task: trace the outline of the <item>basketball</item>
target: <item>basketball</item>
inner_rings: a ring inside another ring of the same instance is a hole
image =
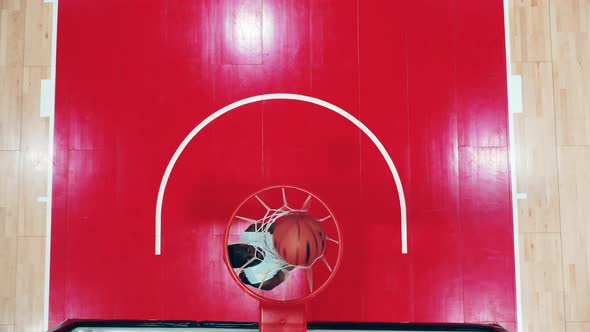
[[[298,266],[310,266],[323,254],[326,241],[326,234],[320,222],[310,216],[303,214],[290,214],[279,219],[276,224],[273,234],[273,239],[275,247],[278,253],[287,263]]]

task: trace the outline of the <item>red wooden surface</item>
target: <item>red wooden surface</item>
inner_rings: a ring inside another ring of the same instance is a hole
[[[223,265],[221,236],[233,209],[247,196],[267,185],[290,184],[306,188],[324,200],[340,221],[346,243],[342,267],[332,286],[309,304],[308,320],[321,321],[501,322],[515,324],[515,290],[507,126],[506,81],[502,1],[441,0],[395,1],[242,0],[238,1],[129,0],[61,1],[59,11],[50,295],[50,320],[52,326],[67,318],[231,320],[257,321],[258,305],[235,285]],[[275,100],[251,104],[230,112],[204,129],[182,154],[170,178],[164,200],[161,256],[154,256],[154,213],[158,188],[167,163],[181,140],[204,118],[224,106],[245,97],[274,92],[299,93],[326,100],[354,115],[372,130],[388,150],[400,174],[408,205],[408,255],[400,254],[399,200],[388,168],[374,145],[352,123],[321,107],[298,101]]]

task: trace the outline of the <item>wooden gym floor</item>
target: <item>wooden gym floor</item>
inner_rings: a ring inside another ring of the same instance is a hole
[[[590,219],[590,62],[590,39],[587,35],[590,25],[590,2],[583,0],[510,0],[510,20],[512,73],[522,76],[524,113],[514,115],[517,182],[517,192],[526,194],[526,198],[518,200],[521,290],[524,331],[562,331],[573,332],[590,331],[590,236],[590,228],[584,224]],[[44,329],[46,217],[49,118],[40,116],[41,81],[51,77],[51,45],[53,5],[42,0],[0,0],[0,332],[25,331],[40,331]]]

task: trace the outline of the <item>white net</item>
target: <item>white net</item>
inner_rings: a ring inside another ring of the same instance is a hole
[[[313,197],[312,195],[308,195],[303,202],[300,207],[295,207],[290,204],[287,198],[287,193],[285,188],[281,188],[282,200],[282,204],[277,207],[271,207],[271,204],[266,203],[259,195],[254,195],[254,197],[264,209],[264,214],[259,218],[254,218],[243,216],[236,214],[235,218],[247,222],[249,225],[248,230],[243,232],[239,243],[241,243],[253,246],[255,250],[253,257],[236,269],[236,273],[240,276],[242,272],[250,272],[249,279],[266,281],[275,276],[280,270],[285,279],[292,273],[299,269],[311,269],[320,259],[331,273],[333,269],[330,263],[326,260],[323,252],[319,256],[314,259],[312,263],[305,266],[290,264],[283,259],[276,249],[274,243],[271,229],[275,223],[285,216],[296,214],[308,214]],[[333,219],[331,214],[320,218],[316,218],[317,221],[322,222]],[[338,245],[340,240],[327,236],[326,239]],[[263,281],[256,285],[260,293],[263,288]],[[312,291],[313,285],[308,277],[310,291]],[[257,265],[257,269],[247,268],[253,265]]]

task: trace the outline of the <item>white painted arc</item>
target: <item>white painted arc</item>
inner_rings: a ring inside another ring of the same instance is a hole
[[[370,138],[381,154],[386,162],[391,172],[398,195],[400,207],[401,231],[401,252],[407,254],[407,218],[405,197],[400,177],[394,164],[391,158],[383,145],[372,131],[368,128],[359,120],[339,107],[330,103],[317,98],[298,94],[284,93],[275,93],[273,94],[266,94],[249,97],[230,104],[213,113],[196,126],[184,139],[174,153],[166,168],[159,188],[156,205],[155,218],[155,255],[161,255],[161,247],[162,209],[165,191],[170,175],[178,159],[186,147],[199,132],[213,121],[225,114],[242,106],[253,103],[268,100],[293,100],[306,102],[318,105],[328,109],[340,115],[348,120],[361,129],[366,136]]]

